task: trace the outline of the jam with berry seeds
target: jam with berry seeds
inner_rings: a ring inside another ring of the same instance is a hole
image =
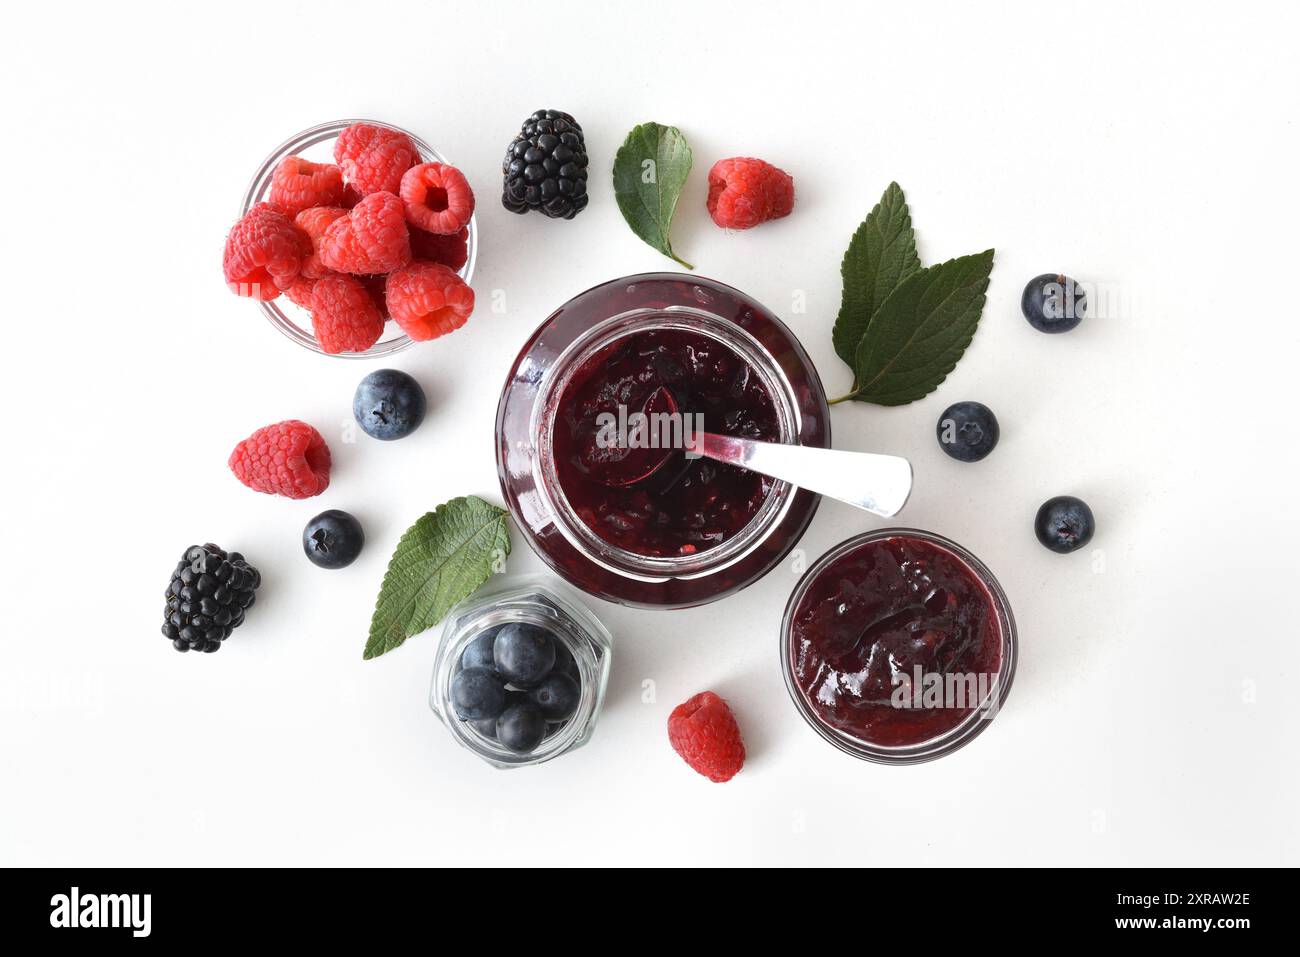
[[[808,526],[819,502],[815,494],[744,470],[685,455],[680,437],[704,431],[829,448],[829,409],[815,368],[793,334],[767,309],[733,288],[702,277],[665,273],[628,276],[590,289],[561,306],[534,332],[512,365],[497,411],[497,458],[504,497],[525,540],[558,575],[590,593],[621,603],[651,607],[680,607],[712,601],[747,586],[777,565]],[[650,450],[612,452],[595,440],[602,412],[614,416],[621,405],[627,413],[680,412],[677,440]]]
[[[990,572],[960,546],[928,533],[906,530],[886,530],[847,541],[811,569],[792,596],[783,631],[783,655],[791,692],[804,715],[826,738],[863,758],[890,760],[889,749],[913,749],[901,760],[922,760],[946,752],[925,743],[951,739],[964,743],[959,727],[973,737],[1005,694],[1014,669],[1014,627],[1005,598]]]
[[[618,339],[586,360],[562,392],[552,440],[560,487],[581,520],[604,541],[629,551],[652,556],[690,555],[716,547],[738,532],[756,516],[775,481],[743,468],[687,455],[682,448],[645,450],[657,458],[652,473],[625,486],[610,486],[606,465],[595,448],[602,415],[617,417],[620,410],[646,411],[660,388],[668,389],[680,414],[695,415],[703,431],[769,441],[780,440],[780,426],[771,396],[752,367],[724,343],[699,333],[672,329],[651,329]]]

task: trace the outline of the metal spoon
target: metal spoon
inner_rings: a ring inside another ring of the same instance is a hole
[[[892,517],[902,509],[909,497],[913,483],[913,472],[909,460],[893,455],[853,452],[751,440],[703,432],[692,450],[716,461],[733,464],[835,499],[884,517]]]
[[[699,433],[687,451],[721,462],[736,465],[835,499],[884,517],[892,517],[902,509],[911,493],[914,472],[908,459],[892,455],[853,452],[760,441],[710,433]],[[642,481],[657,471],[677,450],[661,449],[662,454],[618,475],[608,475],[603,484],[615,487],[624,487]],[[674,413],[678,410],[675,399],[667,389],[661,387],[646,401],[646,407]]]

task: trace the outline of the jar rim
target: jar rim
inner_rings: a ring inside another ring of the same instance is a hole
[[[876,763],[897,765],[922,763],[947,755],[969,743],[991,723],[1004,705],[1015,674],[1018,655],[1018,633],[1007,596],[991,570],[976,556],[960,544],[936,533],[909,527],[890,527],[866,532],[849,538],[830,549],[806,570],[788,600],[781,624],[779,640],[780,665],[788,693],[801,716],[821,737],[841,750],[858,758]],[[794,614],[811,585],[832,563],[864,545],[893,538],[906,538],[925,542],[947,552],[968,567],[988,592],[998,624],[1001,640],[1001,660],[998,673],[986,697],[961,722],[941,734],[914,744],[895,746],[879,745],[856,737],[829,725],[813,712],[803,692],[795,681],[792,655]]]
[[[538,453],[533,464],[536,485],[556,518],[556,527],[573,546],[583,551],[593,562],[614,573],[649,582],[709,576],[743,560],[761,546],[769,532],[780,525],[794,502],[796,487],[787,482],[774,481],[761,507],[737,534],[714,547],[692,555],[652,556],[624,549],[601,538],[576,514],[558,477],[552,448],[554,428],[565,387],[590,358],[623,338],[652,329],[679,329],[712,338],[734,351],[760,375],[779,417],[780,442],[795,442],[802,429],[802,415],[791,381],[769,350],[742,327],[720,315],[695,306],[675,304],[658,307],[640,307],[611,316],[592,326],[563,350],[543,376],[532,415],[533,434],[537,436]]]

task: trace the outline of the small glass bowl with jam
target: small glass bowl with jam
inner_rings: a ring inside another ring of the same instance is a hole
[[[643,479],[616,482],[592,442],[602,420],[649,412],[650,405],[667,392],[673,409],[701,424],[701,431],[824,448],[830,445],[829,412],[823,388],[809,357],[789,329],[768,310],[735,289],[709,279],[677,274],[644,274],[608,282],[571,299],[542,324],[525,345],[511,369],[497,412],[497,457],[504,496],[529,544],[561,577],[592,594],[629,605],[679,607],[710,602],[752,583],[780,562],[810,524],[819,496],[741,468],[693,456],[676,447]]]
[[[1016,670],[1017,631],[1006,596],[989,569],[962,546],[930,532],[893,527],[847,539],[809,568],[791,595],[781,628],[781,666],[793,703],[811,727],[828,742],[856,757],[885,764],[919,763],[946,755],[968,743],[988,725],[1004,703]]]
[[[455,608],[444,621],[435,660],[430,699],[431,708],[458,743],[498,769],[508,769],[542,764],[582,746],[591,739],[604,699],[612,661],[612,640],[602,623],[562,584],[537,576],[525,576],[485,586]],[[527,665],[529,673],[516,670]]]

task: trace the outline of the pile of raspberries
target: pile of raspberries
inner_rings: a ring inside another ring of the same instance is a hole
[[[342,131],[334,146],[335,164],[313,163],[298,156],[287,156],[274,171],[268,202],[258,203],[230,230],[223,256],[224,281],[236,294],[265,302],[282,295],[310,312],[315,337],[325,353],[364,352],[377,342],[389,317],[412,339],[423,342],[464,326],[474,307],[474,293],[458,274],[467,259],[468,226],[474,210],[474,196],[462,172],[444,163],[423,163],[415,143],[403,132],[360,122]]]

